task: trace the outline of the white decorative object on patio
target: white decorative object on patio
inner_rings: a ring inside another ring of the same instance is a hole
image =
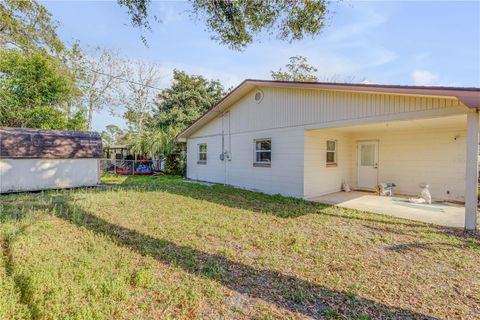
[[[354,209],[389,215],[402,218],[451,227],[463,228],[465,221],[465,210],[464,206],[445,202],[434,202],[431,204],[418,204],[410,202],[406,197],[397,196],[391,197],[382,197],[370,192],[353,191],[349,193],[339,192],[329,194],[311,199],[312,201]]]

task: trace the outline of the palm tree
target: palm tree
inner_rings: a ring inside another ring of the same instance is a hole
[[[153,157],[158,164],[165,160],[165,171],[168,173],[179,173],[182,169],[184,156],[183,149],[180,144],[176,140],[176,135],[178,134],[179,130],[169,127],[167,128],[156,128],[133,135],[129,142],[129,151],[134,154],[138,154],[149,155]]]

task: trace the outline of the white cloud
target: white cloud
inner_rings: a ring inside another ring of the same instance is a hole
[[[438,84],[440,78],[438,74],[425,70],[415,70],[412,75],[415,85],[424,86],[429,86]]]

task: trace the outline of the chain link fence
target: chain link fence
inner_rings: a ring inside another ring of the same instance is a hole
[[[100,169],[102,174],[108,173],[112,174],[131,175],[151,175],[156,171],[160,170],[159,166],[153,161],[149,160],[126,160],[104,159],[100,159]]]

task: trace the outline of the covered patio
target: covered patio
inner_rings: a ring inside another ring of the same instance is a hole
[[[465,220],[465,207],[461,205],[447,202],[434,202],[431,204],[420,204],[409,202],[408,197],[404,196],[385,197],[379,196],[372,192],[355,191],[349,192],[338,192],[329,194],[311,199],[313,201],[357,210],[366,211],[393,216],[406,219],[430,223],[442,226],[460,228],[464,228]]]
[[[326,128],[312,128],[305,131],[304,145],[305,151],[304,163],[305,177],[304,185],[305,199],[343,207],[383,214],[450,227],[465,228],[472,231],[476,228],[478,160],[478,112],[471,112],[466,114],[458,114],[391,121],[381,121],[363,124],[356,123]],[[409,198],[418,197],[424,185],[428,185],[433,200],[432,204],[419,204],[408,201]],[[379,184],[386,182],[395,183],[394,197],[382,197],[373,192]],[[351,187],[352,192],[339,192],[343,183]]]

